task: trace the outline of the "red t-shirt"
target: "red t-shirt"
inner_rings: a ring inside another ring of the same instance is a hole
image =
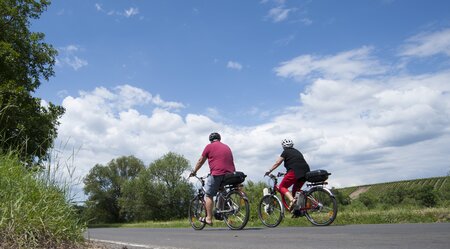
[[[227,173],[231,173],[235,171],[235,167],[231,150],[227,145],[222,143],[219,141],[215,141],[215,142],[208,144],[203,151],[202,156],[207,158],[209,164],[211,175],[216,176],[220,175],[224,175]]]

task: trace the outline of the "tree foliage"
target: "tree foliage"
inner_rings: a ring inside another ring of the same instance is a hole
[[[168,220],[186,217],[188,204],[193,196],[193,189],[191,184],[181,175],[185,172],[190,169],[189,163],[183,156],[170,152],[152,163],[146,168],[142,161],[132,156],[119,158],[111,161],[107,166],[99,165],[94,166],[84,180],[85,185],[84,190],[88,197],[86,204],[86,216],[93,223],[128,222],[132,221],[155,220]]]
[[[86,203],[87,209],[87,217],[96,220],[93,222],[121,222],[127,219],[121,211],[119,200],[122,194],[122,188],[130,181],[137,177],[142,170],[146,169],[142,161],[133,156],[126,156],[111,160],[106,166],[98,164],[94,166],[84,180],[84,191],[88,198]]]
[[[185,217],[190,200],[193,196],[193,190],[192,185],[181,175],[190,168],[189,163],[184,157],[172,152],[170,152],[154,162],[134,180],[128,183],[124,189],[124,194],[121,200],[123,212],[127,214],[130,220],[167,220]]]
[[[50,2],[45,0],[36,1],[32,0],[19,0],[15,1],[5,0],[0,0],[0,124],[0,150],[19,149],[21,153],[21,159],[29,164],[47,159],[48,151],[57,135],[58,118],[64,113],[64,108],[50,103],[45,106],[41,105],[41,100],[30,95],[41,85],[41,80],[47,80],[55,74],[53,69],[57,52],[51,45],[44,42],[44,33],[30,32],[30,20],[39,18],[41,13],[45,11]]]

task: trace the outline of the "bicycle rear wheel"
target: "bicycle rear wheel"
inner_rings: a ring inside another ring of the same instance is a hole
[[[337,202],[334,196],[330,195],[330,193],[322,188],[314,188],[307,194],[307,198],[305,204],[306,208],[306,212],[305,214],[308,220],[313,224],[317,226],[326,226],[331,224],[335,220],[337,213]]]
[[[224,211],[223,216],[226,224],[230,229],[234,230],[238,230],[243,229],[246,225],[249,219],[250,209],[248,199],[240,192],[235,190],[230,192],[227,196],[226,201],[224,207]]]
[[[206,217],[206,208],[204,200],[198,196],[197,196],[193,199],[192,199],[189,205],[188,215],[190,224],[196,230],[202,230],[205,226],[206,224],[200,221],[200,217]]]
[[[283,218],[284,214],[284,210],[280,201],[275,195],[266,195],[261,199],[259,204],[258,207],[258,214],[259,218],[264,225],[268,227],[274,227],[278,226],[281,222]]]

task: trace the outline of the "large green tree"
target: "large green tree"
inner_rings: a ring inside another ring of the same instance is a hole
[[[31,20],[39,18],[51,2],[44,0],[37,1],[33,0],[0,0],[0,150],[18,149],[23,160],[29,164],[38,162],[47,159],[48,151],[52,146],[57,134],[58,119],[64,112],[64,108],[50,103],[43,105],[40,99],[31,95],[41,84],[42,80],[48,81],[54,74],[55,59],[57,52],[51,45],[44,42],[44,34],[30,31]]]
[[[127,220],[125,214],[121,212],[121,208],[119,204],[119,199],[122,194],[122,187],[138,176],[140,172],[145,169],[143,162],[139,159],[133,156],[124,156],[112,160],[105,166],[98,164],[93,167],[84,179],[84,191],[88,198],[86,205],[87,218],[94,222],[121,222]]]
[[[181,155],[171,152],[165,155],[154,162],[136,178],[125,185],[121,199],[122,212],[127,214],[130,220],[168,220],[186,217],[190,199],[193,197],[194,191],[192,186],[182,174],[189,170],[190,166],[188,160]]]

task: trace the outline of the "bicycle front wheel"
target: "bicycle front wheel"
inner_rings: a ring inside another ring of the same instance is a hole
[[[202,230],[205,226],[206,224],[200,221],[200,217],[206,217],[206,208],[204,200],[198,196],[197,196],[193,199],[192,199],[189,205],[188,215],[190,224],[196,230]]]
[[[248,200],[242,192],[234,190],[230,192],[227,196],[226,201],[224,207],[224,220],[226,224],[230,229],[237,230],[243,229],[246,225],[249,219],[250,209]]]
[[[337,213],[337,202],[334,196],[333,196],[327,191],[322,188],[316,188],[307,194],[307,198],[305,203],[306,209],[305,207],[306,212],[305,214],[308,220],[313,224],[317,226],[326,226],[331,224],[335,220]]]
[[[259,204],[258,207],[258,214],[259,218],[264,225],[268,227],[274,227],[278,226],[281,222],[283,218],[284,212],[284,210],[280,201],[275,195],[266,195],[261,199]]]

